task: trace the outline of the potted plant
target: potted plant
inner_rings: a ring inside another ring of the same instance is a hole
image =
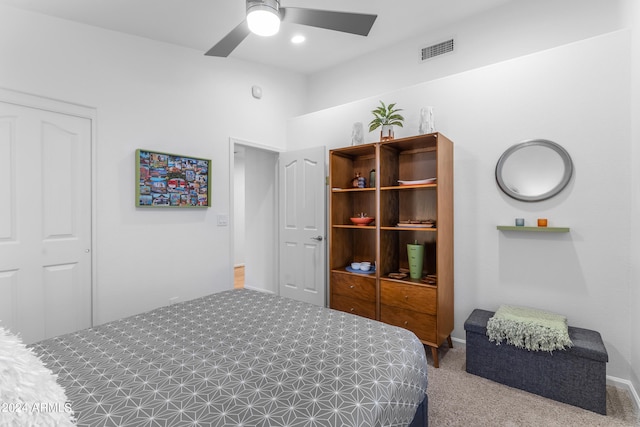
[[[380,101],[380,106],[371,111],[375,118],[369,123],[369,131],[371,132],[381,126],[381,136],[380,140],[383,141],[389,140],[394,138],[393,126],[396,125],[403,128],[404,117],[397,113],[403,110],[401,109],[395,109],[396,103],[392,103],[386,106],[384,102]]]

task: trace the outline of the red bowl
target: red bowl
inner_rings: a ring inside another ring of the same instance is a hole
[[[364,226],[369,224],[373,222],[375,218],[369,217],[353,217],[349,219],[356,225],[360,226]]]

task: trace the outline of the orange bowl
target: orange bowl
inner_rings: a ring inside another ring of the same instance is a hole
[[[374,221],[374,218],[370,217],[351,217],[350,219],[355,225],[362,226],[368,225]]]

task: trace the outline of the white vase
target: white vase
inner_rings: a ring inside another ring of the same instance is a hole
[[[364,130],[363,123],[361,122],[356,122],[353,124],[352,131],[351,140],[351,145],[358,145],[363,144],[364,140]]]
[[[426,134],[435,132],[434,115],[433,111],[433,107],[424,107],[420,109],[419,134]]]

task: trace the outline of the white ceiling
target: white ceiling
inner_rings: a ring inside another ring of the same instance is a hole
[[[418,35],[498,6],[514,0],[281,0],[281,7],[296,7],[377,14],[377,19],[368,37],[364,37],[293,24],[282,24],[280,33],[270,38],[263,38],[251,34],[231,53],[231,57],[272,65],[307,74],[327,68],[352,58]],[[204,53],[245,18],[245,0],[0,0],[0,4],[8,5],[87,24],[195,49]],[[307,39],[303,45],[293,45],[289,40],[295,34],[304,34]],[[212,61],[226,60],[210,57]]]

